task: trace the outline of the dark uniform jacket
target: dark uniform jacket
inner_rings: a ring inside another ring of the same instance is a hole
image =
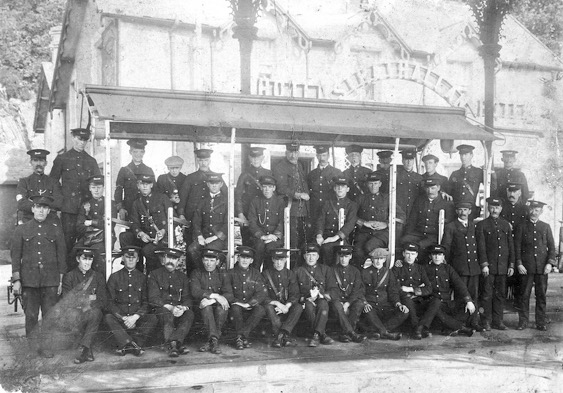
[[[106,285],[106,280],[102,274],[91,269],[84,273],[78,268],[76,268],[64,275],[62,285],[62,296],[65,297],[74,289],[82,291],[87,281],[93,276],[92,280],[85,292],[90,296],[90,307],[102,310],[106,308],[108,300]]]
[[[194,235],[196,238],[201,235],[205,238],[215,236],[224,241],[228,235],[228,203],[226,193],[219,192],[213,200],[208,192],[207,196],[198,206],[193,217],[193,227]]]
[[[81,206],[78,214],[76,230],[79,239],[85,235],[88,232],[105,229],[104,214],[105,216],[105,200],[103,196],[98,200],[92,198],[86,202]],[[112,217],[117,213],[116,208],[114,203],[112,201]],[[86,220],[91,220],[92,224],[89,226],[85,226],[84,224]]]
[[[184,181],[181,189],[180,190],[180,203],[178,207],[178,214],[185,216],[186,220],[190,221],[192,218],[196,209],[205,197],[209,195],[209,190],[207,186],[207,176],[208,172],[204,172],[199,170],[188,175]],[[221,193],[227,194],[227,188],[224,183],[221,189]]]
[[[145,275],[137,269],[130,271],[124,268],[111,275],[107,283],[107,286],[109,298],[108,311],[117,317],[129,316],[137,314],[141,317],[148,312],[149,308],[148,299],[147,281]]]
[[[66,249],[63,232],[56,220],[48,218],[41,223],[34,219],[16,227],[12,235],[11,244],[12,278],[16,280],[20,279],[23,287],[41,287],[58,286],[60,282],[60,274],[66,273]]]
[[[130,218],[132,223],[131,228],[136,235],[141,231],[154,238],[156,230],[150,223],[149,217],[152,217],[152,220],[159,230],[167,228],[167,211],[171,204],[170,200],[164,195],[156,192],[153,192],[147,196],[141,196],[133,202]]]
[[[358,196],[363,194],[367,194],[369,191],[365,182],[366,178],[372,171],[368,168],[364,167],[360,165],[354,167],[350,165],[343,173],[349,181],[350,189],[348,196],[351,200],[356,201]]]
[[[526,269],[528,274],[543,274],[545,266],[548,263],[555,265],[555,244],[550,225],[544,222],[538,220],[535,224],[528,219],[521,225],[517,227],[514,240],[515,244],[516,264],[518,266],[523,265]]]
[[[524,205],[520,203],[513,205],[509,202],[505,200],[500,216],[506,220],[511,224],[512,228],[513,235],[515,235],[516,229],[517,227],[525,222],[528,215],[528,208]]]
[[[80,152],[74,149],[71,149],[66,152],[58,155],[55,159],[49,176],[57,181],[61,180],[61,186],[63,197],[61,211],[65,213],[77,214],[82,202],[91,197],[89,190],[89,186],[87,179],[95,175],[101,175],[96,160],[84,151]]]
[[[354,229],[356,224],[358,207],[357,203],[346,197],[339,199],[335,196],[333,196],[325,202],[316,223],[315,233],[316,235],[321,234],[324,238],[337,235],[342,239],[346,239]],[[339,221],[339,212],[342,207],[344,210],[344,225],[340,228]]]
[[[154,173],[152,169],[143,163],[136,165],[131,161],[127,166],[120,168],[117,178],[114,198],[118,210],[124,208],[130,215],[133,202],[141,196],[137,186],[137,176],[141,174],[151,175],[154,176]]]
[[[22,178],[19,180],[16,192],[16,198],[21,197],[17,202],[18,209],[22,214],[22,219],[25,223],[33,218],[32,208],[33,204],[30,197],[38,195],[53,197],[54,201],[51,206],[51,215],[56,215],[55,210],[60,210],[62,204],[63,198],[59,182],[44,174],[40,175],[34,173],[27,177]]]
[[[161,307],[167,304],[174,306],[181,306],[192,307],[192,300],[188,277],[181,270],[175,270],[170,272],[163,266],[149,273],[148,280],[148,295],[149,305],[153,307]]]
[[[331,268],[329,272],[330,281],[334,284],[330,294],[333,301],[337,300],[343,302],[347,302],[351,303],[357,300],[364,300],[365,294],[365,290],[361,275],[359,271],[356,267],[349,265],[345,267],[339,264]]]
[[[445,258],[448,264],[452,265],[460,276],[475,276],[481,273],[478,257],[475,228],[474,220],[468,220],[468,226],[466,227],[457,218],[445,226],[442,244],[446,249]]]
[[[300,296],[300,302],[303,303],[306,299],[310,297],[310,290],[317,286],[321,294],[329,293],[330,294],[333,289],[334,283],[330,279],[330,267],[318,263],[311,267],[305,263],[295,270],[299,287]]]
[[[368,221],[376,221],[389,223],[389,196],[380,192],[376,194],[369,193],[360,195],[356,201],[358,205],[357,221],[356,222],[359,227],[358,231],[372,233],[375,231],[362,225]],[[405,223],[406,217],[401,207],[397,205],[396,213],[396,217],[399,222]]]
[[[445,222],[446,224],[453,220],[456,216],[453,203],[442,198],[440,195],[431,202],[426,195],[417,198],[407,221],[405,232],[406,234],[417,233],[428,235],[438,235],[439,219],[439,211],[443,209],[445,212]]]
[[[301,163],[295,165],[285,159],[273,168],[273,175],[276,180],[277,186],[276,190],[279,195],[282,195],[293,201],[291,208],[290,215],[294,217],[308,217],[309,213],[309,201],[294,199],[295,193],[309,193],[309,188],[303,167]]]
[[[171,176],[170,173],[160,175],[157,180],[157,187],[156,191],[157,191],[169,197],[170,198],[174,192],[179,193],[187,176],[181,172],[175,177]]]
[[[408,172],[405,170],[404,166],[399,166],[397,169],[397,184],[396,203],[405,213],[408,217],[416,199],[421,193],[422,186],[421,188],[422,175],[414,171]]]
[[[330,165],[325,166],[322,170],[319,166],[310,172],[307,177],[307,181],[309,186],[310,204],[311,219],[314,221],[319,217],[324,202],[330,198],[330,196],[334,195],[332,179],[337,176],[341,176],[342,172],[338,169]]]
[[[190,278],[190,283],[191,293],[194,300],[199,302],[205,298],[209,299],[211,294],[216,293],[221,295],[226,298],[227,301],[232,302],[234,298],[233,297],[232,288],[229,280],[228,273],[222,272],[216,269],[211,272],[208,272],[204,269],[200,268],[193,271]]]
[[[247,218],[249,222],[249,228],[254,237],[260,238],[265,235],[274,234],[278,239],[282,239],[284,228],[284,214],[285,202],[281,196],[274,194],[270,199],[266,199],[263,195],[255,197],[252,201],[249,208]]]
[[[429,296],[432,292],[432,288],[424,267],[417,263],[409,264],[403,261],[401,267],[395,266],[392,269],[400,289],[401,286],[410,287],[414,289],[414,296]],[[404,296],[413,295],[412,293],[403,293],[401,290],[401,295]]]
[[[235,190],[235,216],[238,216],[242,212],[248,220],[248,213],[251,202],[255,197],[263,195],[261,186],[259,182],[260,177],[268,175],[271,176],[273,172],[268,169],[261,167],[256,168],[250,164],[246,171],[239,176]]]
[[[483,170],[472,166],[468,168],[461,168],[453,172],[450,177],[449,181],[452,193],[452,196],[455,203],[460,202],[471,202],[474,206],[479,190],[480,183],[483,183]]]
[[[247,303],[251,306],[255,306],[264,302],[267,296],[267,291],[261,274],[258,270],[251,267],[247,270],[243,270],[237,263],[233,269],[228,272],[230,285],[232,286],[233,294],[233,302]]]
[[[492,177],[491,187],[492,193],[491,191],[492,196],[495,196],[499,198],[506,198],[506,191],[508,183],[521,183],[521,200],[524,204],[528,200],[529,196],[529,192],[527,180],[525,175],[518,169],[514,168],[510,169],[500,168],[496,169]]]
[[[445,263],[438,265],[431,263],[425,266],[427,276],[431,284],[433,296],[438,298],[445,302],[449,302],[451,299],[451,291],[455,289],[457,299],[457,295],[466,302],[472,301],[466,286],[453,267]]]
[[[495,275],[506,275],[508,272],[508,268],[514,268],[515,260],[515,254],[513,236],[510,224],[502,218],[495,219],[490,216],[476,225],[476,236],[479,255],[479,259],[481,267],[489,267],[489,273]]]
[[[293,305],[298,302],[300,297],[299,288],[297,281],[297,277],[295,272],[284,267],[283,269],[279,271],[273,268],[265,270],[262,273],[267,290],[267,296],[265,302],[266,305],[272,301],[278,301],[284,304],[289,302]]]
[[[379,308],[391,306],[393,307],[400,302],[399,287],[393,272],[385,267],[378,269],[373,266],[361,270],[361,278],[365,287],[365,298],[371,305]]]
[[[392,166],[387,169],[384,168],[379,165],[376,171],[379,176],[381,176],[381,180],[382,184],[380,188],[380,192],[386,193],[388,194],[390,190],[389,186],[392,167]]]

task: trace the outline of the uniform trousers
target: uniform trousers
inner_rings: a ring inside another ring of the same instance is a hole
[[[476,308],[476,312],[466,321],[466,325],[473,327],[478,327],[479,317],[479,306],[478,302],[479,296],[479,287],[480,275],[476,275],[470,276],[460,275],[461,280],[463,281]],[[458,303],[458,308],[465,308],[465,302],[463,299],[455,298]]]
[[[389,232],[388,228],[383,230],[374,230],[370,232],[356,231],[354,243],[355,248],[354,251],[354,257],[355,265],[361,266],[367,258],[370,252],[377,248],[388,248]]]
[[[457,302],[445,301],[441,301],[437,310],[436,309],[435,317],[439,320],[448,328],[453,330],[457,330],[463,327],[464,325],[468,327],[470,326],[474,326],[473,322],[473,318],[478,314],[475,311],[473,315],[469,315],[469,313],[464,311],[464,307],[460,309],[460,304]]]
[[[282,330],[290,334],[295,326],[298,322],[303,311],[301,304],[295,302],[289,309],[288,314],[277,314],[273,305],[269,304],[265,305],[264,307],[272,325],[273,331],[276,335]]]
[[[423,325],[425,321],[421,323],[421,318],[419,318],[419,315],[424,315],[425,310],[428,308],[429,304],[428,300],[419,296],[411,296],[410,294],[406,294],[406,295],[402,297],[401,301],[409,310],[408,314],[408,318],[412,327],[415,328],[419,325]],[[429,327],[431,321],[429,322],[427,327]]]
[[[271,254],[271,250],[277,248],[282,248],[283,244],[282,240],[273,241],[266,244],[262,239],[253,238],[249,244],[249,245],[255,249],[255,256],[253,264],[255,268],[261,271],[262,266],[264,270],[268,269],[273,268],[273,266]]]
[[[309,232],[310,232],[308,225],[306,216],[300,217],[294,216],[290,216],[290,249],[300,249],[307,241],[310,236]],[[290,253],[290,264],[292,269],[297,266],[298,258],[299,253]]]
[[[532,288],[535,284],[535,290],[534,288],[536,302],[535,311],[535,321],[537,325],[545,326],[547,322],[546,313],[546,297],[548,278],[548,274],[533,274],[529,273],[525,275],[521,275],[521,281],[522,297],[521,310],[519,310],[519,323],[528,322],[529,320],[529,306]]]
[[[146,275],[152,271],[161,267],[161,263],[159,257],[155,253],[156,250],[161,247],[165,247],[164,239],[163,239],[155,245],[153,242],[145,243],[141,240],[132,232],[128,231],[121,233],[119,237],[120,243],[122,248],[128,246],[137,246],[141,248],[141,253],[145,260]],[[142,263],[137,263],[136,268],[142,272],[144,271]]]
[[[97,333],[99,325],[102,319],[103,315],[101,310],[97,308],[91,308],[82,313],[78,326],[78,328],[84,332],[80,341],[80,345],[85,346],[83,347],[91,348],[92,342],[95,334]]]
[[[22,286],[22,304],[25,315],[25,325],[26,337],[31,338],[41,333],[35,330],[38,324],[39,316],[39,311],[41,311],[42,319],[45,320],[49,310],[58,302],[57,286],[41,287],[30,287]]]
[[[175,317],[171,311],[163,307],[159,307],[154,311],[163,329],[163,333],[165,342],[177,341],[182,343],[187,335],[191,327],[194,320],[194,314],[192,310],[188,309],[179,317]]]
[[[339,300],[334,300],[330,302],[331,307],[336,314],[339,321],[340,326],[344,334],[350,334],[355,333],[356,326],[359,316],[361,313],[364,306],[363,300],[357,299],[350,304],[348,310],[348,316],[344,311],[343,302]]]
[[[481,291],[480,303],[483,310],[483,318],[486,323],[497,325],[503,321],[504,304],[506,299],[506,275],[496,275],[490,274],[486,277],[481,276],[480,281]]]
[[[213,337],[220,338],[222,333],[222,329],[227,319],[228,315],[228,310],[224,310],[218,302],[200,309],[200,311],[204,324],[206,330],[209,338]]]
[[[380,334],[384,334],[397,328],[408,318],[408,313],[403,313],[396,308],[390,305],[381,306],[370,303],[372,306],[372,310],[363,314],[369,326],[375,328]]]
[[[76,227],[78,216],[78,214],[63,212],[61,214],[61,224],[65,240],[66,250],[72,250],[75,243],[77,234]],[[70,255],[67,255],[67,266],[71,266],[73,263],[76,264],[76,261],[73,262],[70,258]]]
[[[135,327],[131,329],[127,329],[123,321],[119,318],[112,314],[105,314],[104,319],[106,324],[112,332],[119,347],[121,348],[132,341],[135,341],[139,346],[143,346],[155,328],[158,322],[157,317],[153,314],[146,314],[140,317],[137,321]]]
[[[231,304],[229,314],[231,319],[234,323],[237,336],[242,336],[248,338],[251,331],[257,326],[261,319],[265,316],[266,312],[263,306],[257,305],[252,308],[248,310],[236,304]]]
[[[304,313],[307,320],[310,324],[314,332],[318,332],[320,335],[325,334],[326,326],[328,319],[329,305],[327,300],[323,298],[317,298],[316,302],[312,302],[307,299],[304,304]]]

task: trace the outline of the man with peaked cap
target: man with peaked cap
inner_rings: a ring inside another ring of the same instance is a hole
[[[233,298],[229,312],[230,319],[234,322],[236,335],[235,347],[238,351],[252,346],[249,340],[250,334],[264,316],[266,312],[262,304],[267,298],[267,291],[264,284],[263,279],[259,271],[251,266],[254,259],[254,251],[251,247],[243,246],[237,247],[238,261],[234,268],[228,272],[229,281],[233,291]]]
[[[516,263],[517,269],[521,276],[521,291],[522,301],[519,313],[519,323],[517,329],[522,330],[527,328],[529,321],[529,306],[532,287],[535,287],[535,316],[536,328],[541,331],[547,331],[546,296],[548,276],[556,262],[555,257],[555,244],[550,225],[538,219],[542,213],[545,203],[539,201],[531,200],[529,204],[529,212],[528,219],[521,225],[517,227],[514,239]]]
[[[397,183],[396,203],[405,213],[408,218],[415,200],[421,192],[422,188],[421,184],[423,177],[415,171],[415,166],[416,150],[405,150],[401,152],[403,165],[397,168]]]
[[[455,205],[457,218],[445,225],[444,234],[441,244],[445,247],[445,261],[454,268],[466,286],[471,297],[476,304],[479,297],[479,279],[481,272],[477,247],[475,228],[475,224],[471,217],[472,204],[468,202],[457,202]],[[477,318],[473,318],[468,325],[476,330],[481,331],[482,327],[478,325]],[[456,301],[461,302],[465,301],[456,296]]]
[[[249,147],[248,158],[250,163],[242,174],[239,176],[235,190],[235,217],[238,217],[241,230],[241,236],[245,245],[251,245],[252,237],[252,232],[249,228],[249,210],[252,200],[256,197],[262,195],[262,186],[259,179],[263,176],[271,176],[272,172],[268,169],[262,167],[264,160],[264,152],[265,148],[259,147]]]
[[[183,255],[183,251],[172,248],[162,248],[155,252],[161,257],[162,267],[152,271],[148,276],[148,299],[149,303],[160,322],[168,352],[169,357],[176,357],[180,354],[185,354],[189,352],[183,343],[192,325],[195,313],[191,310],[192,302],[189,280],[185,273],[177,269],[180,257]]]
[[[27,152],[30,157],[30,162],[33,172],[32,174],[19,180],[16,193],[16,199],[18,207],[18,225],[33,219],[33,213],[32,211],[33,203],[30,198],[35,195],[43,195],[52,197],[54,201],[51,207],[50,217],[58,219],[56,212],[61,206],[63,199],[60,184],[48,176],[43,173],[47,164],[47,156],[51,152],[41,149],[34,149]]]
[[[413,338],[419,340],[430,336],[429,329],[431,322],[417,316],[423,314],[427,301],[425,298],[432,294],[432,289],[424,267],[420,263],[415,263],[418,255],[418,246],[414,243],[408,243],[403,245],[403,259],[395,262],[392,270],[399,285],[400,300],[409,310],[408,314],[409,320],[413,330]]]
[[[476,200],[478,196],[480,184],[483,184],[484,180],[483,170],[472,166],[473,154],[474,146],[462,144],[463,145],[456,146],[460,156],[461,164],[461,168],[452,173],[449,180],[449,184],[454,203],[461,202],[468,202],[472,204],[472,212],[471,217],[474,218],[479,216],[481,210],[476,205]]]
[[[388,247],[389,235],[389,195],[381,192],[382,178],[381,174],[377,172],[371,172],[366,179],[366,184],[369,192],[358,197],[356,201],[358,204],[358,211],[356,223],[357,227],[355,234],[355,241],[354,260],[357,267],[361,266],[366,259],[368,254],[376,248],[384,248]],[[396,213],[397,229],[397,233],[402,233],[402,227],[406,220],[405,215],[401,207],[397,205]]]
[[[140,248],[135,246],[125,246],[121,248],[124,268],[112,274],[107,283],[108,294],[109,298],[108,307],[109,313],[104,316],[104,321],[112,332],[117,345],[116,354],[122,356],[131,353],[138,357],[144,353],[143,347],[157,324],[157,317],[149,312],[147,281],[146,276],[136,268],[140,254]]]
[[[223,250],[227,248],[228,224],[228,198],[225,192],[222,191],[223,185],[221,174],[215,173],[207,173],[207,182],[206,180],[208,192],[204,199],[200,201],[193,216],[192,226],[195,239],[188,247],[188,253],[190,257],[188,260],[187,267],[188,275],[194,269],[200,267],[201,259],[201,250],[205,247],[213,248],[219,250]]]
[[[445,222],[446,224],[455,219],[455,211],[453,203],[442,198],[440,191],[439,181],[433,178],[429,178],[423,181],[423,186],[425,189],[425,194],[417,197],[410,215],[407,220],[404,235],[401,240],[401,244],[410,243],[416,243],[419,247],[419,263],[426,264],[428,256],[427,251],[422,249],[427,248],[431,245],[438,242],[439,226],[439,214],[440,210],[445,210]]]
[[[63,305],[67,312],[78,312],[79,316],[76,326],[82,333],[79,345],[79,353],[73,362],[80,364],[86,361],[94,361],[92,349],[92,342],[103,316],[103,311],[107,305],[108,298],[107,294],[105,277],[99,272],[92,270],[95,252],[93,248],[83,247],[76,250],[76,255],[77,267],[64,275],[62,283],[62,299],[59,305]],[[63,313],[63,318],[68,318],[67,314]]]
[[[334,194],[327,199],[324,203],[320,214],[315,226],[315,230],[316,240],[320,247],[322,262],[330,266],[334,266],[336,262],[334,252],[334,248],[340,244],[347,244],[350,235],[354,229],[356,224],[358,207],[357,203],[347,198],[347,194],[350,189],[348,185],[348,179],[343,176],[332,178]],[[344,221],[342,225],[339,223],[340,211],[343,210],[344,217]]]
[[[230,304],[234,299],[232,289],[227,272],[223,272],[218,268],[219,260],[219,251],[209,248],[205,248],[202,253],[202,266],[194,270],[191,275],[190,280],[191,293],[195,302],[199,302],[199,310],[201,314],[207,335],[207,340],[199,349],[200,352],[210,352],[214,354],[221,354],[221,350],[219,344],[223,326],[227,319]]]
[[[483,309],[482,324],[487,331],[493,328],[503,331],[507,329],[503,322],[504,305],[506,297],[506,280],[513,275],[515,263],[515,251],[511,225],[504,219],[500,215],[503,208],[503,204],[500,198],[489,197],[486,201],[489,214],[487,218],[477,224],[476,229],[476,237],[481,269],[480,288],[480,304]]]
[[[290,234],[284,234],[290,237],[290,247],[293,249],[298,248],[307,241],[307,236],[309,221],[309,188],[302,164],[298,161],[300,145],[298,141],[292,141],[286,145],[285,159],[273,168],[273,175],[276,180],[276,187],[277,193],[292,202],[290,212]],[[292,267],[295,263],[292,257]]]
[[[393,151],[387,150],[382,150],[377,153],[379,160],[379,164],[378,164],[376,172],[380,175],[382,180],[382,184],[381,191],[385,193],[389,193],[389,186],[391,166],[393,159]]]
[[[129,152],[133,160],[126,166],[120,168],[116,181],[116,186],[114,195],[114,199],[119,213],[119,217],[123,220],[132,213],[132,205],[135,200],[139,198],[140,194],[137,185],[137,180],[139,175],[152,175],[154,178],[154,171],[149,167],[143,163],[143,159],[145,152],[146,140],[141,138],[134,138],[127,141],[130,148]]]
[[[364,294],[365,289],[360,273],[356,267],[350,265],[354,247],[347,245],[340,245],[334,248],[337,256],[337,263],[329,272],[329,278],[332,282],[330,295],[332,299],[330,303],[333,311],[337,316],[341,330],[340,341],[346,343],[352,341],[356,343],[362,343],[367,337],[356,333],[356,325],[365,303]]]
[[[298,322],[303,310],[302,306],[299,303],[299,287],[295,272],[287,268],[287,263],[289,259],[289,250],[281,248],[271,249],[271,257],[273,261],[273,267],[265,269],[262,273],[267,290],[267,298],[263,305],[265,309],[272,326],[275,338],[271,347],[279,348],[287,346],[293,346],[294,344],[290,337],[292,330]]]
[[[430,154],[423,156],[421,160],[424,164],[425,172],[422,176],[423,181],[429,178],[434,178],[440,183],[442,196],[443,198],[449,191],[449,187],[448,178],[440,174],[436,171],[437,166],[439,162],[439,158],[437,156]],[[447,200],[452,200],[451,196],[447,195]],[[423,194],[425,190],[421,189],[421,194]]]
[[[178,156],[170,156],[165,161],[168,171],[168,173],[160,175],[157,180],[157,191],[167,196],[175,210],[175,216],[178,216],[178,210],[180,202],[179,190],[181,189],[186,176],[181,170],[185,160]]]
[[[92,176],[96,175],[100,175],[98,164],[94,158],[84,151],[91,134],[90,129],[77,128],[71,130],[73,147],[69,150],[63,153],[58,155],[55,159],[49,176],[58,182],[60,179],[63,198],[61,209],[61,223],[63,232],[65,237],[66,249],[71,250],[76,240],[76,226],[79,210],[82,203],[90,198],[89,188],[87,180]],[[70,264],[75,262],[69,259]]]
[[[330,198],[333,194],[333,186],[332,179],[335,177],[342,177],[342,173],[339,169],[335,168],[329,164],[330,154],[330,146],[316,146],[315,149],[318,162],[318,166],[307,175],[307,182],[309,186],[310,204],[310,219],[312,223],[316,222],[319,217],[324,202]]]
[[[521,186],[521,191],[522,203],[526,203],[529,197],[528,183],[526,177],[522,171],[514,167],[516,160],[516,155],[518,152],[514,150],[501,150],[502,158],[502,162],[504,163],[504,167],[495,170],[492,177],[491,186],[491,191],[492,195],[501,198],[505,198],[505,191],[509,183],[519,183]]]
[[[346,158],[351,165],[342,173],[349,181],[350,188],[349,197],[351,200],[355,201],[359,195],[366,194],[368,191],[364,183],[367,176],[372,170],[361,165],[361,153],[363,152],[363,148],[358,145],[350,145],[345,148]]]
[[[309,342],[309,347],[316,347],[321,343],[325,345],[330,345],[335,341],[327,335],[325,330],[328,319],[329,303],[332,299],[330,294],[334,285],[329,278],[330,274],[330,268],[326,265],[318,263],[320,253],[318,245],[314,243],[308,243],[304,246],[303,253],[303,257],[306,262],[295,270],[299,287],[300,297],[299,302],[303,307],[305,316],[310,325],[312,332],[312,337]]]
[[[16,227],[12,235],[10,247],[10,252],[12,263],[12,279],[14,295],[22,295],[22,304],[25,315],[26,338],[37,341],[31,343],[32,348],[36,349],[41,356],[52,357],[51,353],[44,348],[41,331],[37,329],[39,314],[40,310],[43,320],[55,303],[62,291],[62,283],[63,275],[66,271],[66,249],[63,232],[59,223],[55,220],[47,220],[53,200],[51,196],[32,196],[33,205],[32,210],[34,219]]]
[[[260,178],[261,190],[261,194],[253,199],[249,206],[248,213],[249,228],[252,235],[252,240],[248,243],[256,250],[254,266],[261,271],[262,265],[265,268],[271,268],[272,264],[271,251],[282,246],[284,230],[284,213],[285,203],[282,196],[276,194],[276,182],[274,176],[265,175]]]
[[[90,193],[93,197],[82,204],[79,211],[77,223],[77,236],[78,240],[75,247],[72,252],[80,247],[91,247],[94,251],[94,258],[93,269],[101,274],[105,277],[106,270],[105,261],[102,254],[105,250],[105,208],[104,185],[104,178],[100,175],[95,175],[88,179]],[[117,210],[113,201],[111,209],[113,217]],[[77,263],[67,266],[70,270],[75,267]],[[112,232],[112,246],[115,239]]]
[[[155,253],[156,249],[163,246],[167,239],[167,212],[170,205],[170,200],[164,195],[157,192],[153,192],[154,176],[149,174],[140,174],[137,182],[140,195],[132,204],[130,216],[131,226],[131,230],[120,234],[120,244],[123,246],[129,246],[133,245],[141,248],[142,254],[146,260],[146,272],[147,274],[161,266],[158,256]],[[136,267],[143,272],[143,267],[141,263]]]

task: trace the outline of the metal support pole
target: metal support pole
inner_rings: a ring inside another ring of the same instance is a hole
[[[105,238],[105,252],[106,274],[106,279],[107,281],[112,273],[112,250],[113,246],[112,241],[112,220],[111,202],[112,198],[111,191],[111,150],[110,141],[111,121],[107,120],[104,122],[105,128],[105,149],[104,172],[104,186],[105,184],[104,193],[104,224],[105,228],[104,232]]]
[[[389,210],[389,256],[390,254],[389,263],[389,268],[393,267],[395,259],[395,245],[397,240],[396,237],[396,189],[397,167],[396,162],[397,161],[393,160],[391,169],[390,178],[389,191],[390,189],[389,200],[390,205]],[[396,138],[395,141],[394,157],[398,157],[399,151],[399,146],[400,138]]]
[[[235,259],[235,247],[234,238],[235,230],[234,203],[235,177],[234,173],[235,161],[235,144],[236,128],[231,128],[231,137],[229,169],[229,173],[228,180],[229,178],[228,197],[228,214],[229,218],[228,231],[228,268],[231,269],[234,267]]]
[[[288,204],[284,209],[284,245],[285,249],[290,250],[290,246],[291,244],[290,240],[291,236],[290,229],[290,214],[292,203],[292,199],[290,198],[289,197]],[[287,269],[290,269],[290,259],[292,258],[288,258],[287,263]]]
[[[489,150],[486,142],[482,142],[483,147],[484,151],[485,164],[483,169],[484,185],[484,194],[485,192],[484,198],[485,200],[483,204],[481,215],[482,218],[487,218],[488,214],[487,204],[486,203],[486,199],[490,196],[491,190],[491,180],[493,157],[493,153],[489,154]]]
[[[174,212],[173,207],[169,207],[168,209],[167,216],[168,222],[167,220],[168,225],[167,229],[168,233],[168,247],[170,248],[174,248],[174,231],[173,210]]]

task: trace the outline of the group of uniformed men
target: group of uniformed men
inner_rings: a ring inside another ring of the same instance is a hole
[[[429,336],[433,319],[439,319],[449,334],[472,335],[475,330],[507,329],[502,320],[508,279],[514,279],[520,330],[528,326],[531,289],[536,286],[536,328],[547,330],[546,301],[547,276],[556,260],[551,226],[538,220],[544,203],[529,200],[526,178],[514,165],[516,151],[503,151],[504,167],[493,176],[492,197],[487,199],[488,219],[479,219],[478,195],[484,172],[472,166],[473,146],[458,145],[462,166],[448,178],[435,172],[439,159],[433,155],[422,156],[426,171],[422,176],[415,171],[416,151],[402,151],[402,166],[397,167],[396,228],[402,259],[389,269],[389,180],[393,152],[380,150],[377,171],[361,166],[362,147],[353,144],[345,149],[350,166],[342,172],[330,165],[330,148],[316,146],[318,166],[307,175],[299,159],[299,142],[288,143],[284,160],[271,170],[263,168],[264,148],[250,147],[248,168],[240,175],[235,192],[235,216],[240,226],[243,245],[238,247],[238,262],[232,270],[226,270],[220,254],[227,248],[228,218],[227,190],[221,175],[210,170],[211,149],[195,150],[199,170],[186,176],[180,172],[184,160],[176,155],[165,160],[169,172],[155,180],[154,171],[143,163],[146,139],[129,139],[131,163],[119,170],[112,209],[117,222],[129,220],[129,229],[119,235],[123,269],[113,273],[105,284],[104,181],[95,160],[83,150],[91,135],[88,129],[73,129],[73,148],[56,157],[49,177],[44,174],[49,151],[37,149],[29,151],[33,174],[19,181],[17,197],[19,224],[14,232],[11,247],[14,294],[21,294],[26,318],[26,336],[38,339],[36,348],[42,356],[53,356],[44,346],[45,321],[60,295],[79,300],[81,313],[79,320],[84,330],[76,363],[94,360],[91,341],[102,318],[113,333],[119,356],[130,352],[138,356],[159,323],[170,357],[189,352],[183,343],[197,314],[201,316],[209,338],[199,350],[220,354],[219,340],[228,315],[235,326],[237,350],[250,347],[249,335],[266,314],[271,321],[275,347],[296,345],[290,334],[304,312],[310,327],[309,347],[334,342],[324,331],[330,314],[334,314],[341,328],[340,341],[362,342],[368,333],[374,338],[400,339],[401,334],[394,331],[408,319],[414,340]],[[183,227],[187,260],[185,273],[177,267],[184,250],[167,247],[167,208],[171,207]],[[284,207],[290,210],[290,249],[284,249]],[[43,329],[37,329],[39,310],[43,316]],[[439,219],[441,209],[445,220],[441,229]],[[304,262],[300,263],[297,251],[301,251]]]

